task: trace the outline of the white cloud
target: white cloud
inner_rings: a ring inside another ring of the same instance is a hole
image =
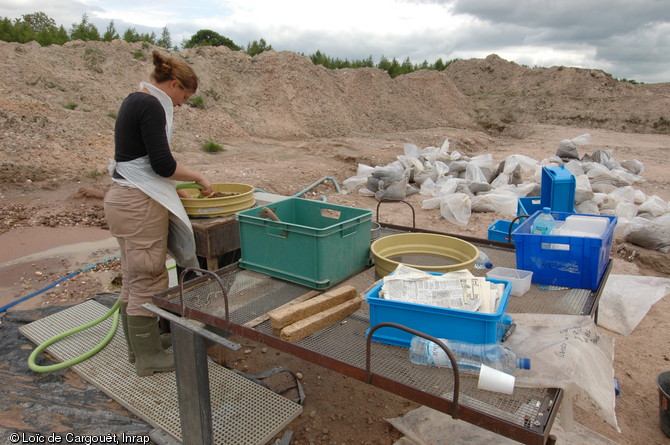
[[[602,69],[613,75],[647,82],[670,81],[670,58],[666,55],[670,44],[670,10],[664,1],[652,0],[571,0],[547,2],[543,0],[345,0],[337,2],[297,0],[207,0],[192,2],[165,0],[159,3],[142,0],[60,0],[5,0],[0,5],[0,16],[17,18],[24,14],[42,11],[68,30],[86,14],[102,33],[112,19],[120,35],[128,28],[159,34],[166,25],[175,44],[180,44],[201,29],[211,29],[231,39],[240,46],[262,38],[275,49],[310,54],[318,50],[334,58],[357,60],[372,56],[377,62],[381,56],[403,60],[408,57],[414,62],[480,57],[495,53],[508,60],[531,66],[560,65]]]

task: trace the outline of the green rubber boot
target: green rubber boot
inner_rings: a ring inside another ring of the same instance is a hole
[[[126,340],[128,352],[128,361],[132,364],[136,362],[135,354],[132,348],[129,337],[128,332],[127,309],[128,303],[120,303],[119,316],[121,323],[124,335],[124,337]],[[170,333],[160,334],[161,343],[164,349],[168,349],[172,344],[172,338]]]
[[[128,304],[121,302],[119,309],[119,316],[121,323],[123,331],[124,337],[126,341],[128,353],[128,361],[131,363],[135,363],[135,354],[132,348],[128,331],[127,308]]]
[[[157,321],[155,317],[135,316],[127,316],[128,331],[130,342],[136,358],[135,367],[138,376],[148,376],[156,372],[167,372],[174,371],[174,358],[172,354],[164,351],[161,341]]]

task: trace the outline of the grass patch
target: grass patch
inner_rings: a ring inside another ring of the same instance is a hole
[[[100,177],[104,175],[104,173],[97,169],[94,169],[86,174],[86,177],[90,179],[95,179]]]
[[[220,96],[219,93],[212,88],[210,88],[204,92],[204,93],[215,100],[219,100]]]
[[[225,150],[223,146],[212,141],[208,141],[202,144],[202,150],[209,153],[215,153],[220,152]]]
[[[663,117],[660,117],[657,121],[653,123],[653,127],[658,133],[663,134],[670,134],[670,120]]]
[[[200,96],[195,96],[190,98],[189,98],[187,102],[191,107],[200,109],[204,109],[205,107],[204,99]]]
[[[99,73],[103,73],[102,64],[106,58],[100,49],[96,48],[86,48],[84,52],[83,58],[85,61],[88,68],[93,71]]]

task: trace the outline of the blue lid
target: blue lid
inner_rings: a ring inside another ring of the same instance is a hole
[[[517,361],[517,368],[522,369],[530,370],[531,368],[531,360],[528,358],[518,358]]]

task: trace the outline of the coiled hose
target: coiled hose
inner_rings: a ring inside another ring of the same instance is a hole
[[[29,368],[34,371],[42,373],[55,371],[67,368],[76,364],[80,363],[96,354],[105,347],[114,336],[118,325],[120,300],[117,300],[110,310],[106,314],[95,320],[55,336],[38,346],[30,355],[28,361]],[[96,346],[82,355],[63,362],[51,365],[42,366],[35,363],[36,357],[45,349],[49,346],[71,335],[97,325],[111,316],[113,316],[112,325],[104,339]]]
[[[36,372],[51,372],[69,367],[79,363],[91,357],[104,348],[115,335],[118,324],[120,302],[118,300],[106,314],[95,320],[55,336],[38,346],[30,355],[28,361],[28,365],[30,369]],[[109,331],[105,337],[98,345],[87,352],[79,356],[64,362],[45,366],[35,364],[36,357],[45,349],[49,346],[75,333],[82,331],[98,324],[110,317],[113,316],[112,325]],[[46,291],[52,288],[61,282],[78,274],[92,269],[98,265],[120,257],[117,255],[112,257],[80,269],[60,279],[48,286],[38,291],[0,308],[0,313],[5,311],[10,307]]]

